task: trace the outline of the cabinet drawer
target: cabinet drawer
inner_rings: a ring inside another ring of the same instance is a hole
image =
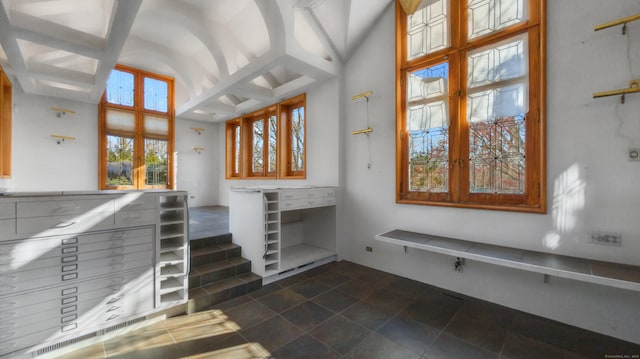
[[[112,200],[108,199],[89,199],[87,200],[63,200],[45,201],[21,202],[17,204],[17,217],[22,218],[41,217],[67,215],[87,215],[87,219],[92,218],[94,213],[113,213],[114,209]]]
[[[336,203],[336,198],[335,196],[333,197],[325,197],[324,200],[326,205],[335,205]]]
[[[323,196],[326,197],[334,197],[335,199],[337,191],[336,188],[326,188],[324,189],[323,190]]]
[[[115,217],[115,224],[119,226],[145,225],[154,224],[156,217],[156,213],[155,209],[143,209],[145,210],[127,211],[120,211],[116,212]]]
[[[299,200],[299,208],[311,208],[315,207],[324,206],[325,205],[325,201],[323,197],[310,197],[312,198],[303,199]]]
[[[104,212],[96,212],[89,215],[65,215],[42,217],[29,217],[17,219],[17,233],[23,235],[33,234],[47,236],[87,232],[93,230],[108,229],[114,226],[114,217],[113,212]]]
[[[0,203],[0,219],[9,219],[16,218],[16,203],[10,202],[8,203]]]
[[[14,219],[4,219],[0,220],[0,236],[3,235],[14,235],[16,232],[16,220]],[[0,243],[4,240],[0,238]]]
[[[153,196],[146,196],[136,192],[127,194],[115,199],[115,207],[116,211],[125,211],[147,209],[155,209],[157,200],[157,198]]]
[[[293,200],[288,200],[280,201],[279,204],[279,209],[282,211],[291,210],[299,208],[299,200],[295,199],[291,199]]]

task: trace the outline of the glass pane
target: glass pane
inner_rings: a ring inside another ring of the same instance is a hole
[[[144,77],[144,109],[148,110],[152,110],[162,112],[168,112],[168,83],[165,81],[157,80],[152,78],[148,78]]]
[[[157,186],[164,187],[167,185],[168,171],[168,143],[166,140],[162,140],[145,138],[144,148],[145,152],[144,154],[145,162],[145,185],[151,187]]]
[[[304,107],[299,107],[292,110],[291,135],[291,171],[295,172],[304,171],[304,151],[305,145],[304,141],[305,137],[304,130],[305,132],[305,126],[304,122],[305,120]]]
[[[407,128],[409,139],[409,191],[435,192],[448,192],[448,136],[449,124],[448,101],[448,62],[423,69],[408,74],[407,100]]]
[[[126,106],[134,106],[134,74],[113,69],[107,82],[106,91],[106,100],[108,103]]]
[[[107,181],[106,185],[111,186],[133,186],[133,160],[134,138],[109,135],[107,135]]]
[[[526,113],[528,112],[527,43],[525,35],[512,38],[492,46],[479,49],[468,54],[469,68],[467,98],[467,118],[470,128],[470,192],[477,193],[524,194],[525,184]]]
[[[269,160],[268,169],[268,173],[276,173],[277,139],[277,117],[273,114],[269,119],[269,137],[268,162]]]
[[[449,21],[448,16],[449,4],[449,0],[422,0],[420,7],[413,15],[408,16],[407,23],[407,36],[408,60],[431,53],[449,46]]]
[[[234,157],[235,155],[234,162],[234,174],[239,174],[240,172],[240,127],[239,125],[235,127],[235,133],[234,135],[235,143],[234,152],[235,150]]]
[[[252,126],[253,128],[253,133],[252,140],[253,138],[252,149],[252,172],[257,173],[264,173],[264,160],[263,156],[264,152],[264,120],[260,119],[253,122]]]
[[[492,33],[514,24],[526,21],[526,8],[524,0],[469,0],[468,11],[468,25],[469,31],[468,38],[471,39],[484,35]]]
[[[520,115],[501,118],[494,121],[472,123],[470,129],[470,192],[477,193],[524,194],[525,187],[525,117]]]

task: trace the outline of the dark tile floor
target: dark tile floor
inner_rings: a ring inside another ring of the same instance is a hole
[[[458,359],[477,358],[568,358],[640,358],[640,346],[475,299],[345,261],[328,264],[268,285],[257,291],[218,305],[204,312],[171,318],[133,332],[64,356],[68,358],[250,358],[427,358],[431,359],[446,358]],[[222,227],[225,207],[191,211],[192,229],[209,216],[215,219],[213,227]],[[203,225],[196,233],[216,231]]]

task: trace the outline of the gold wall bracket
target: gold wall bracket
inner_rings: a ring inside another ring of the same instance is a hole
[[[633,21],[640,20],[640,14],[636,14],[631,16],[612,21],[595,26],[594,31],[598,31],[611,27],[619,25],[623,25],[622,30],[622,35],[626,35],[627,29],[627,23]]]
[[[53,134],[49,136],[56,140],[57,144],[61,144],[62,142],[75,140],[76,138],[71,136],[57,135]]]
[[[51,110],[56,112],[56,117],[59,118],[60,118],[69,114],[75,115],[76,113],[76,111],[68,109],[60,108],[56,107],[52,107]]]
[[[192,147],[192,149],[193,151],[198,153],[199,156],[204,150],[205,152],[205,148],[201,147]]]
[[[596,98],[612,96],[621,95],[621,103],[624,104],[625,100],[625,95],[627,94],[640,92],[640,79],[635,80],[629,80],[629,88],[616,90],[607,91],[595,93],[593,94],[593,98]]]
[[[205,131],[205,128],[193,127],[190,129],[196,133],[196,134],[201,135],[201,133]]]
[[[367,134],[367,135],[372,132],[373,132],[373,129],[369,127],[370,128],[360,130],[352,131],[352,135]]]

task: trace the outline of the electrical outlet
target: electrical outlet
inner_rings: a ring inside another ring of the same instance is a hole
[[[628,160],[631,161],[640,161],[640,148],[630,148],[628,152]]]
[[[596,244],[608,245],[617,246],[621,246],[621,233],[610,232],[598,231],[593,231],[591,235],[589,242]]]
[[[365,248],[367,252],[372,252],[373,250],[371,246],[366,246],[366,248]]]

